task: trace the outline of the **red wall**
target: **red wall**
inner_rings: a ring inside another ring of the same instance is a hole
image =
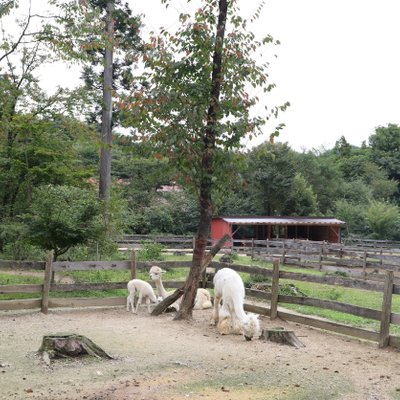
[[[341,233],[340,227],[332,226],[330,227],[329,228],[329,237],[328,241],[332,243],[340,243],[341,237],[340,235]]]
[[[220,239],[226,234],[228,234],[231,238],[232,236],[232,228],[230,224],[223,220],[219,218],[217,218],[212,220],[211,225],[211,235],[210,233],[211,239],[213,244]],[[225,243],[225,247],[230,246],[229,242]]]

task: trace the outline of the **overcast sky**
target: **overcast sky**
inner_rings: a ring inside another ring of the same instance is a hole
[[[278,86],[264,101],[269,105],[290,101],[291,106],[279,119],[265,129],[265,135],[256,142],[267,140],[276,123],[286,123],[278,141],[287,142],[295,150],[331,148],[343,134],[350,143],[358,146],[372,134],[377,126],[385,126],[389,123],[400,124],[400,0],[266,0],[261,17],[251,28],[259,36],[270,34],[281,42],[280,46],[274,49],[279,58],[270,58],[271,63],[270,78]],[[145,33],[161,26],[174,30],[177,26],[177,18],[180,12],[200,7],[202,0],[192,0],[188,5],[186,0],[173,0],[173,6],[166,11],[160,0],[128,0],[134,12],[144,14]],[[53,67],[47,74],[48,85],[65,84],[66,76]],[[248,18],[258,6],[259,0],[239,0],[243,16]],[[45,0],[33,0],[34,7],[38,7]]]

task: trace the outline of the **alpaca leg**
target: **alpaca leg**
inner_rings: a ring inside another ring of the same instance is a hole
[[[142,294],[140,291],[139,294],[137,301],[136,308],[134,312],[136,315],[138,312],[139,305],[142,303]]]
[[[127,310],[128,312],[131,308],[133,313],[134,311],[134,303],[135,297],[133,293],[130,293],[127,298]]]
[[[242,325],[240,321],[235,314],[234,316],[233,314],[232,319],[232,333],[235,334],[241,334],[242,332]]]
[[[213,310],[211,323],[212,325],[216,325],[218,324],[219,316],[219,309],[221,298],[216,296],[214,300],[214,306]]]
[[[219,333],[224,335],[231,334],[232,332],[232,318],[231,314],[228,309],[226,303],[223,303],[223,304],[219,311],[219,320],[217,326]]]
[[[146,302],[148,313],[151,313],[150,304],[151,302],[149,297],[146,297]]]

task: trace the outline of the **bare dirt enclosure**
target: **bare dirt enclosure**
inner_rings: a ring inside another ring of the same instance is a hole
[[[104,309],[64,310],[51,311],[46,315],[36,312],[1,312],[0,317],[0,399],[33,399],[56,400],[60,399],[117,400],[129,399],[142,400],[163,400],[167,399],[260,400],[268,399],[287,400],[321,400],[330,399],[353,400],[387,400],[400,399],[400,351],[395,349],[378,349],[376,344],[329,333],[280,320],[272,321],[266,317],[261,318],[263,329],[279,326],[294,331],[306,347],[298,348],[260,340],[245,341],[242,336],[220,336],[214,327],[209,325],[211,310],[194,311],[193,321],[172,321],[173,315],[150,316],[143,308],[137,316],[127,312],[121,307]],[[49,368],[37,355],[43,335],[70,332],[87,336],[116,359],[99,360],[92,358],[55,360]]]

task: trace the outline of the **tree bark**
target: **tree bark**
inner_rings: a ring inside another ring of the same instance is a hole
[[[102,110],[101,133],[100,169],[99,184],[99,198],[103,200],[108,201],[110,197],[111,187],[111,157],[112,135],[112,103],[113,81],[113,57],[114,35],[114,22],[113,18],[114,4],[114,0],[108,0],[106,8],[106,42],[104,60],[103,87],[103,101]]]
[[[50,364],[51,359],[59,357],[74,357],[88,355],[100,358],[111,359],[113,358],[88,338],[82,335],[72,334],[55,334],[53,335],[49,335],[43,336],[41,345],[38,352],[46,363]]]
[[[282,328],[272,328],[274,329],[263,330],[261,336],[262,339],[278,343],[285,344],[296,347],[296,348],[305,347],[305,346],[296,336],[293,331],[287,331]]]
[[[219,101],[222,79],[223,81],[222,66],[222,59],[228,4],[228,0],[219,0],[219,13],[216,32],[216,37],[213,56],[213,68],[211,82],[211,88],[210,99],[207,116],[207,122],[203,142],[203,152],[201,168],[202,172],[202,177],[200,182],[199,193],[200,216],[198,229],[195,240],[192,264],[189,274],[184,287],[184,293],[181,305],[175,319],[191,319],[197,290],[197,286],[200,278],[209,232],[213,212],[212,191],[212,181],[214,162],[215,143],[217,134],[216,130],[218,121]]]

